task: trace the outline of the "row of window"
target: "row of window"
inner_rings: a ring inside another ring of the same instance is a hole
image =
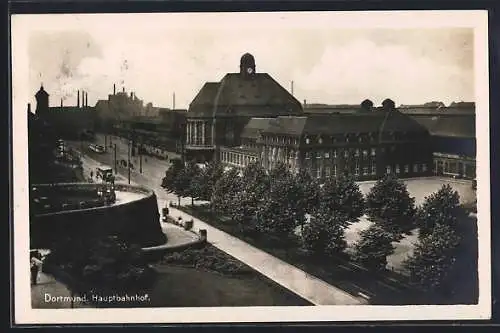
[[[326,137],[324,138],[320,136],[314,137],[305,137],[305,144],[311,144],[315,143],[322,144],[325,142],[330,142],[334,143],[341,142],[373,142],[379,140],[379,133],[358,134],[346,133],[341,137]],[[265,138],[265,141],[270,143],[285,144],[291,144],[298,145],[298,139],[289,137],[279,136],[269,136]],[[405,137],[409,137],[412,133],[400,132],[387,132],[389,133],[384,133],[382,139],[387,140],[396,140],[401,139]]]
[[[369,151],[365,149],[365,150],[360,151],[360,149],[355,149],[354,151],[344,150],[343,152],[344,157],[349,157],[349,155],[353,153],[355,157],[359,157],[361,152],[363,156],[363,157],[367,157],[368,155],[372,156],[376,156],[376,152],[375,148],[371,148]],[[327,152],[306,152],[305,155],[305,159],[316,158],[330,158],[330,151],[325,151]],[[338,157],[338,152],[336,149],[332,151],[332,155],[333,159]]]
[[[230,163],[239,165],[244,166],[257,161],[257,157],[245,155],[233,152],[222,151],[221,154],[221,160],[226,163]]]
[[[312,174],[316,176],[317,178],[321,178],[323,169],[325,177],[329,177],[331,176],[336,177],[337,175],[338,169],[337,165],[333,165],[333,167],[329,167],[314,169],[312,170]],[[377,169],[375,164],[372,164],[371,167],[365,166],[362,169],[362,176],[374,175],[373,176],[377,174]],[[420,172],[424,173],[427,172],[427,164],[413,164],[413,172],[416,173]],[[356,163],[354,170],[354,176],[361,176],[359,164]],[[394,172],[399,175],[401,172],[400,164],[396,164],[394,168]],[[386,169],[386,173],[391,174],[393,170],[391,166],[387,164]],[[406,164],[408,165],[404,165],[404,173],[408,174],[410,169],[410,165]]]

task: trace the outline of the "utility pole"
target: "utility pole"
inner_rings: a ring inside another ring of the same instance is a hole
[[[130,184],[131,170],[130,164],[131,152],[131,140],[129,140],[128,143],[128,164],[127,162],[128,170],[128,184]]]
[[[117,173],[117,146],[115,142],[114,147],[114,162],[115,176]]]
[[[139,151],[139,157],[140,171],[141,175],[142,173],[142,142],[139,146],[138,151],[139,149],[138,153]]]

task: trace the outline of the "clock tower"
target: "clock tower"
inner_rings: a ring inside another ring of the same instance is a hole
[[[240,62],[240,74],[245,77],[250,77],[254,75],[255,73],[255,61],[254,57],[250,54],[246,53],[241,57]]]

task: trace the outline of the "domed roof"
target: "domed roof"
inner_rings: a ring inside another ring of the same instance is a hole
[[[255,59],[253,55],[249,53],[244,53],[241,58],[240,63],[248,63],[250,62],[255,63]]]
[[[255,68],[255,60],[254,56],[249,53],[244,53],[246,54],[243,54],[240,60],[240,69],[242,68],[246,68],[250,67]]]

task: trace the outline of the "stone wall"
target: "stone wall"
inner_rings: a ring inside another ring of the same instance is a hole
[[[143,198],[133,201],[109,206],[56,212],[45,214],[30,214],[30,247],[41,247],[50,248],[51,244],[67,237],[89,237],[94,236],[117,235],[121,237],[126,241],[146,247],[164,244],[166,239],[161,229],[156,195],[151,191],[144,188],[130,185],[117,185],[116,190],[121,191],[129,191],[144,194]],[[76,188],[85,189],[99,186],[96,184],[55,184],[50,185],[32,185],[43,190],[44,187],[60,188],[66,190],[70,188]]]

